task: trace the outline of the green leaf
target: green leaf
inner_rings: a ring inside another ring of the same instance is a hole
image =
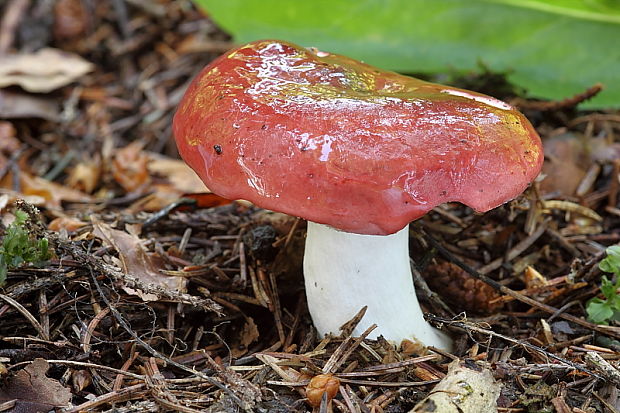
[[[7,264],[5,260],[5,256],[0,249],[0,286],[4,284],[5,283],[8,270]]]
[[[620,261],[620,246],[618,245],[614,245],[612,246],[611,246],[606,249],[606,253],[608,257],[612,257],[614,259],[618,261]]]
[[[606,276],[602,276],[601,285],[600,289],[604,296],[608,299],[615,296],[616,294],[616,285],[609,280]]]
[[[514,6],[534,9],[535,10],[548,12],[583,19],[603,22],[620,23],[620,10],[616,0],[591,0],[587,1],[581,0],[488,0],[498,3],[508,4]]]
[[[606,252],[607,254],[606,258],[599,263],[599,267],[602,271],[616,274],[620,277],[620,246],[615,245],[607,248]]]
[[[24,211],[15,210],[15,219],[8,227],[0,244],[0,285],[4,284],[9,269],[16,268],[26,263],[32,263],[36,265],[51,258],[51,253],[48,240],[45,238],[36,239],[28,233],[25,227],[28,216]]]
[[[598,298],[594,298],[588,302],[586,309],[588,316],[589,320],[593,322],[598,324],[607,322],[614,314],[613,310],[607,301],[604,301]]]
[[[382,68],[409,73],[440,73],[480,71],[482,65],[495,72],[506,73],[511,82],[526,89],[531,96],[552,99],[562,99],[581,92],[598,82],[605,84],[605,90],[582,107],[620,107],[620,49],[617,45],[620,34],[620,1],[605,0],[333,0],[293,1],[269,0],[195,0],[219,25],[232,34],[238,43],[267,38],[278,38],[360,59]]]

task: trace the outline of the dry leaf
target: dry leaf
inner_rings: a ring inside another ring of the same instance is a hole
[[[148,169],[150,173],[166,178],[168,182],[182,193],[187,193],[210,192],[199,177],[196,174],[185,162],[181,160],[168,158],[160,155],[153,154],[149,154],[149,158]]]
[[[0,181],[0,193],[3,200],[6,195],[7,199],[7,204],[11,204],[18,200],[23,200],[30,204],[34,206],[41,207],[46,206],[46,201],[43,197],[36,195],[28,195],[28,196],[18,192],[2,188],[2,181]]]
[[[69,84],[85,74],[93,70],[94,66],[89,62],[77,55],[53,48],[43,48],[34,53],[6,55],[0,58],[0,88],[12,85],[18,85],[27,91],[34,92],[47,93]]]
[[[66,217],[58,217],[51,221],[48,225],[48,229],[52,231],[56,231],[57,232],[63,229],[69,232],[72,232],[86,225],[86,223],[76,218]]]
[[[47,412],[56,408],[68,406],[72,397],[71,392],[56,380],[46,377],[46,373],[49,368],[48,362],[40,358],[36,358],[32,363],[22,370],[18,371],[13,377],[7,380],[0,390],[0,402],[3,402],[15,400],[16,402],[11,412],[18,412],[22,413],[33,412]]]
[[[545,160],[542,171],[546,175],[545,179],[541,182],[541,191],[544,193],[554,193],[560,196],[572,196],[586,173],[586,168],[582,165],[589,165],[589,160],[582,140],[575,135],[569,134],[552,137],[544,141]]]
[[[185,291],[187,280],[182,277],[169,276],[162,274],[152,258],[143,247],[140,239],[136,235],[131,235],[126,232],[114,229],[108,225],[93,218],[94,235],[102,240],[107,244],[115,248],[119,255],[123,272],[131,275],[143,282],[147,284],[153,284],[170,290],[181,291]],[[128,293],[140,296],[144,301],[153,301],[158,298],[151,294],[146,294],[125,288]]]
[[[112,171],[114,179],[128,192],[132,192],[145,187],[150,181],[150,176],[147,167],[148,157],[143,150],[143,143],[136,141],[116,151],[112,164]]]
[[[0,213],[8,204],[10,199],[8,194],[0,194]]]
[[[531,266],[527,266],[526,270],[524,272],[523,278],[526,285],[527,290],[539,288],[546,286],[548,283],[547,279],[541,274],[535,268]]]
[[[208,190],[198,176],[181,160],[173,159],[160,155],[151,153],[141,152],[148,157],[147,169],[146,173],[150,176],[148,191],[153,192],[148,196],[137,201],[129,207],[129,210],[134,212],[143,211],[157,211],[176,201],[186,193],[197,192],[204,192]]]
[[[30,95],[25,93],[19,93],[0,90],[0,118],[10,119],[27,118],[40,118],[51,121],[58,121],[60,116],[59,106],[56,100],[47,97]]]
[[[93,198],[83,192],[77,191],[40,177],[34,177],[25,172],[20,172],[19,176],[20,180],[22,199],[24,196],[31,199],[34,197],[39,197],[39,200],[35,200],[35,205],[42,205],[40,199],[44,199],[44,206],[55,209],[60,209],[62,201],[75,202],[91,202]],[[0,182],[0,188],[11,188],[12,174],[8,173]],[[13,191],[5,191],[9,193]]]
[[[91,194],[98,185],[101,174],[101,160],[99,156],[96,156],[93,160],[79,163],[71,170],[65,183],[72,188]]]
[[[82,35],[85,33],[88,26],[89,17],[83,2],[80,0],[56,0],[54,7],[54,19],[53,32],[56,40],[69,39]]]
[[[240,333],[235,337],[235,343],[233,344],[232,353],[234,357],[239,357],[247,353],[249,345],[254,342],[259,338],[259,333],[257,325],[251,317],[246,317],[246,320]]]
[[[91,373],[87,370],[74,370],[72,373],[71,380],[74,391],[79,392],[83,390],[87,387],[92,383],[92,378]]]
[[[18,150],[20,146],[19,140],[15,137],[16,131],[12,123],[5,121],[0,121],[0,152],[4,152],[8,154]]]
[[[541,189],[544,194],[553,194],[559,197],[565,197],[574,195],[588,168],[594,162],[610,162],[620,157],[620,144],[611,142],[605,137],[587,139],[585,136],[574,133],[567,133],[544,140],[545,161],[542,170],[546,177],[541,183]]]

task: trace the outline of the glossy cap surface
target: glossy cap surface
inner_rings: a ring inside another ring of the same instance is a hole
[[[428,82],[382,70],[342,56],[320,52],[282,41],[257,41],[231,51],[212,62],[191,83],[174,116],[173,129],[180,154],[213,192],[230,199],[246,199],[264,208],[283,212],[350,232],[365,234],[387,234],[396,232],[440,203],[459,201],[481,212],[496,207],[520,194],[540,171],[543,159],[540,138],[524,116],[506,103],[485,95]]]

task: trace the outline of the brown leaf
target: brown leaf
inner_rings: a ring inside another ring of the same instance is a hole
[[[12,123],[5,121],[0,121],[0,152],[4,152],[8,154],[18,150],[20,146],[19,140],[15,137],[16,131]]]
[[[148,161],[148,157],[143,150],[143,143],[136,141],[116,151],[112,164],[112,170],[113,176],[117,183],[123,187],[127,192],[132,192],[145,187],[150,181],[150,176],[147,167]]]
[[[232,351],[233,357],[239,357],[247,353],[249,345],[254,342],[259,338],[259,333],[257,325],[251,317],[246,317],[246,320],[241,331],[237,336],[234,341],[235,341]]]
[[[27,118],[40,118],[51,121],[58,121],[60,114],[58,103],[55,99],[41,96],[36,96],[24,93],[11,92],[0,89],[0,117],[8,119]]]
[[[132,275],[144,283],[156,285],[170,290],[185,291],[187,281],[182,277],[168,276],[159,272],[159,267],[155,264],[155,260],[149,255],[142,245],[141,241],[137,236],[129,234],[126,232],[114,229],[108,225],[93,218],[94,235],[113,247],[117,250],[122,265],[122,269],[124,273]],[[128,293],[140,296],[144,301],[152,301],[158,299],[154,295],[146,294],[125,288]]]
[[[88,193],[92,193],[98,185],[101,174],[101,161],[100,157],[97,157],[92,160],[78,163],[70,172],[66,182],[66,184],[72,188]]]
[[[92,378],[91,373],[87,370],[76,370],[72,372],[71,380],[73,389],[77,392],[79,392],[83,390],[87,387],[92,383]]]
[[[84,34],[88,25],[88,15],[83,3],[81,0],[57,0],[54,6],[54,20],[53,31],[55,39],[58,40],[74,38],[83,34]]]
[[[0,58],[0,88],[12,85],[18,85],[27,91],[34,92],[47,93],[69,84],[85,74],[93,70],[93,65],[77,55],[53,48],[43,48],[34,53],[6,55]]]
[[[150,191],[150,195],[137,201],[130,206],[129,210],[134,212],[143,211],[157,211],[176,201],[187,193],[200,192],[211,198],[208,207],[227,204],[231,202],[208,192],[207,188],[197,175],[183,161],[156,154],[144,152],[138,152],[148,157],[147,170],[140,175],[143,180],[144,189]],[[133,157],[138,158],[143,161],[141,155],[132,154]],[[142,148],[137,145],[131,149],[135,151]],[[128,174],[125,166],[122,174]],[[128,180],[123,175],[120,180]],[[126,154],[121,158],[127,158]]]
[[[19,174],[21,190],[21,194],[31,199],[38,197],[39,201],[35,201],[35,205],[42,205],[40,200],[43,200],[45,206],[54,209],[60,209],[62,201],[75,202],[89,202],[93,199],[88,195],[40,177],[34,177],[23,171]],[[10,188],[12,183],[12,174],[7,174],[0,182],[0,188]]]
[[[66,217],[58,217],[51,221],[48,225],[48,230],[59,232],[62,228],[69,232],[72,232],[88,224],[76,218]]]
[[[154,154],[150,154],[148,169],[151,174],[156,174],[167,179],[167,181],[182,193],[187,193],[210,192],[206,187],[202,181],[190,167],[183,160],[173,159]]]
[[[71,394],[69,390],[60,384],[57,380],[46,377],[46,373],[49,368],[48,362],[41,358],[37,358],[28,366],[22,370],[18,371],[12,378],[8,379],[6,383],[0,390],[0,402],[16,400],[15,406],[10,412],[18,413],[47,412],[55,408],[67,406],[71,400]]]
[[[620,157],[620,144],[611,142],[605,137],[587,139],[584,135],[573,133],[567,133],[544,140],[545,161],[542,170],[546,177],[541,183],[541,190],[544,194],[553,193],[560,197],[574,195],[587,170],[593,162],[610,162]]]
[[[590,161],[582,140],[575,135],[566,134],[551,138],[544,141],[545,160],[542,171],[546,175],[545,179],[541,182],[541,191],[544,193],[555,193],[560,196],[572,196],[583,178]]]

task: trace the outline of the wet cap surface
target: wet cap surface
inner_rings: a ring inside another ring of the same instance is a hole
[[[479,211],[489,210],[519,195],[540,171],[543,159],[541,140],[525,117],[506,103],[485,95],[422,81],[379,69],[342,56],[309,50],[293,44],[279,41],[257,41],[231,51],[212,62],[194,79],[175,114],[173,130],[181,155],[213,192],[231,199],[246,199],[264,208],[283,212],[350,232],[365,234],[387,234],[395,232],[441,203],[453,201],[461,202]]]

